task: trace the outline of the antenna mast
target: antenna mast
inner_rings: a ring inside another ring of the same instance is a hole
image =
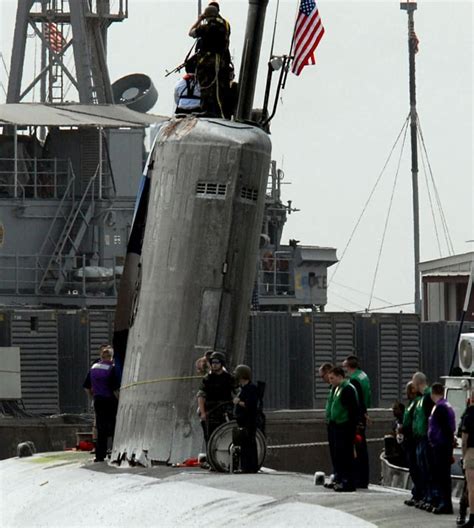
[[[419,225],[419,208],[418,185],[418,157],[417,134],[417,121],[416,98],[415,55],[418,50],[418,40],[414,30],[414,12],[417,8],[417,2],[406,1],[400,4],[401,10],[406,10],[408,15],[408,39],[409,61],[409,82],[410,104],[411,155],[412,188],[413,202],[414,253],[414,278],[415,284],[414,301],[415,313],[420,315],[421,311],[420,280],[419,266],[420,258]]]

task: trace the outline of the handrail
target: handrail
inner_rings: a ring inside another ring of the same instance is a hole
[[[53,228],[65,201],[69,191],[75,180],[75,176],[74,172],[71,166],[72,176],[66,188],[63,196],[57,208],[56,213],[51,223],[45,238],[39,250],[39,256],[42,256],[45,246],[50,237]]]
[[[64,235],[62,243],[57,254],[56,260],[58,263],[62,255],[63,250],[70,233],[79,213],[87,195],[97,176],[99,172],[100,162],[93,176],[89,181],[79,202],[73,211],[75,211],[73,216],[71,222],[69,222],[68,230],[63,231],[62,236]],[[95,202],[94,201],[94,194],[92,191],[91,199],[91,203]]]

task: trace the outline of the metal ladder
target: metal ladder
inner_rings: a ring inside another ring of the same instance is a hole
[[[89,181],[79,202],[74,204],[66,220],[62,231],[46,266],[38,286],[38,290],[53,290],[55,294],[59,294],[66,280],[68,272],[74,268],[74,259],[79,249],[81,243],[93,217],[95,208],[94,191],[94,183],[100,167],[98,167],[94,175]],[[90,192],[90,201],[85,200]]]

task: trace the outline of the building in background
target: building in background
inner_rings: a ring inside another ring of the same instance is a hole
[[[466,294],[467,287],[474,260],[474,252],[463,253],[420,263],[419,269],[421,274],[423,303],[422,316],[422,321],[460,321]],[[474,290],[470,298],[465,320],[474,322]]]

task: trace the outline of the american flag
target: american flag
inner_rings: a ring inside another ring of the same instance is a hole
[[[294,57],[292,65],[292,72],[298,76],[306,65],[313,65],[316,63],[314,53],[324,33],[324,29],[315,0],[301,0],[297,19],[294,32],[292,54]]]
[[[45,23],[44,30],[44,34],[47,41],[49,42],[50,48],[53,52],[57,53],[61,52],[66,43],[66,41],[63,36],[62,32],[55,23]]]

